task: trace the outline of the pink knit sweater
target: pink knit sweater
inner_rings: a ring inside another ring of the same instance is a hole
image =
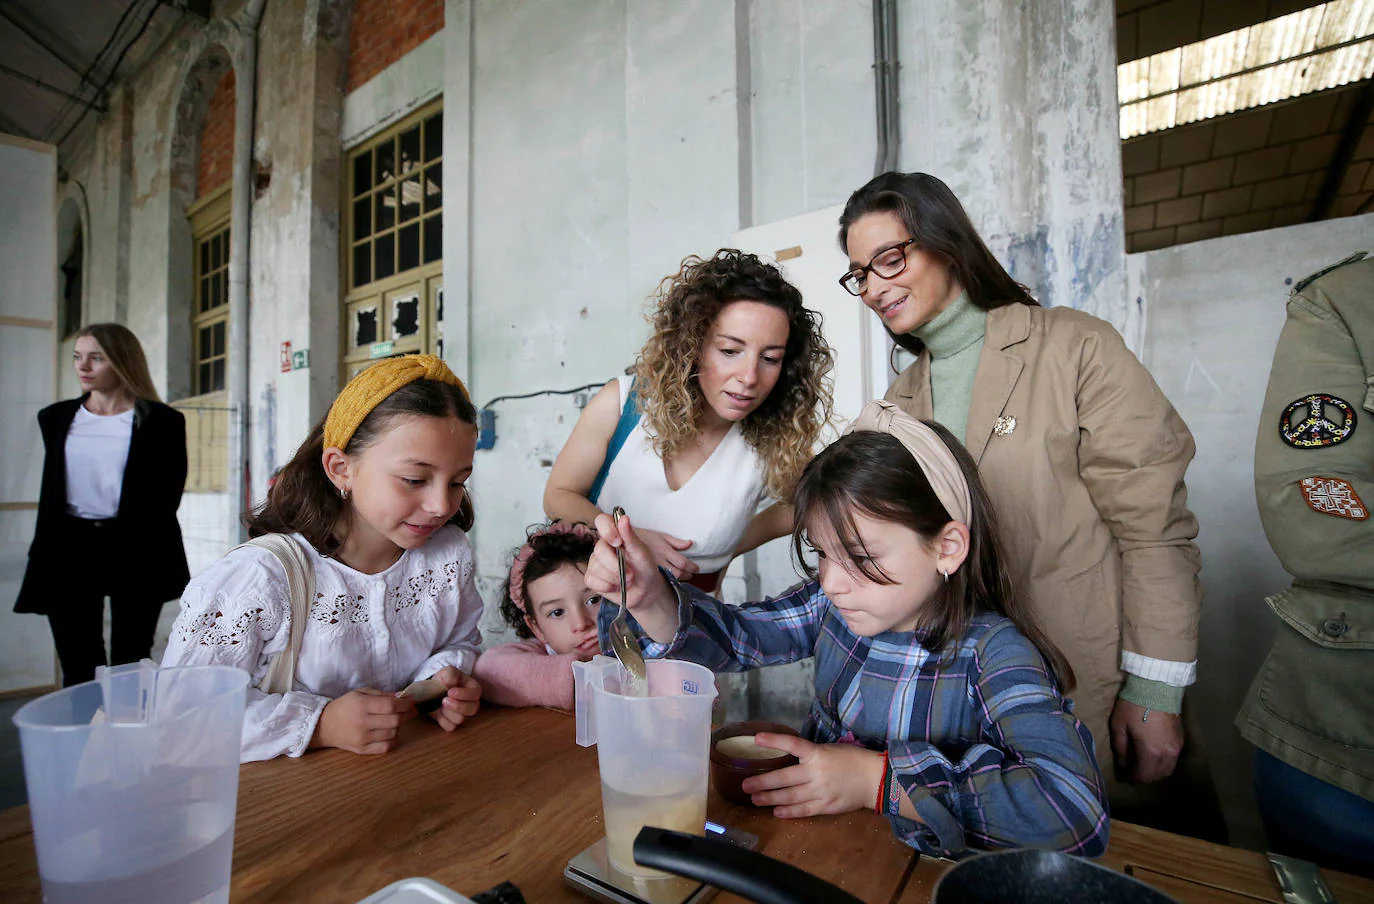
[[[499,646],[482,652],[473,670],[473,675],[481,685],[483,700],[509,707],[543,706],[572,711],[575,705],[572,663],[577,660],[576,654],[550,655],[542,642],[536,639],[528,639]]]

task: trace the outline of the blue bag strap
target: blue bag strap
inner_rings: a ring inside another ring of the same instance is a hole
[[[617,455],[640,420],[640,413],[637,406],[637,393],[633,381],[632,382],[615,429],[608,445],[605,458],[588,493],[588,500],[596,504],[612,465]]]

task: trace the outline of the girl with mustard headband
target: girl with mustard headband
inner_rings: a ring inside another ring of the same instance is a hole
[[[267,500],[249,519],[249,535],[285,534],[299,546],[313,573],[314,590],[303,627],[293,645],[291,577],[273,553],[252,544],[239,547],[197,576],[185,590],[163,665],[231,664],[251,674],[241,752],[242,761],[301,755],[310,747],[337,747],[363,754],[383,753],[395,745],[399,726],[416,714],[415,681],[441,700],[431,715],[445,730],[452,731],[479,708],[480,687],[470,675],[478,653],[483,602],[475,586],[473,553],[467,537],[475,516],[464,485],[471,475],[477,435],[475,409],[461,381],[435,356],[411,355],[378,362],[351,380],[281,473]],[[283,654],[294,655],[294,675],[285,693],[269,693],[269,672]]]
[[[645,654],[693,660],[719,671],[736,671],[814,657],[816,696],[800,738],[760,732],[755,743],[794,754],[799,764],[745,780],[754,802],[786,818],[874,809],[889,816],[896,837],[923,851],[951,857],[971,847],[1036,847],[1097,857],[1109,840],[1105,793],[1090,734],[1076,718],[1063,694],[1074,681],[1066,659],[1027,618],[1003,566],[992,509],[970,456],[945,428],[911,418],[887,402],[871,401],[843,437],[811,460],[797,486],[792,545],[810,580],[775,599],[731,607],[662,575],[628,519],[597,518],[600,540],[588,569],[587,586],[607,596],[619,595],[615,546],[627,550],[628,605],[645,639]],[[816,568],[805,563],[805,549],[815,554]]]
[[[556,521],[530,528],[527,540],[514,554],[500,605],[501,615],[521,639],[483,651],[473,673],[482,685],[485,700],[504,706],[544,706],[572,711],[575,697],[572,662],[590,660],[599,650],[597,620],[601,597],[586,587],[585,571],[598,537],[586,524]]]

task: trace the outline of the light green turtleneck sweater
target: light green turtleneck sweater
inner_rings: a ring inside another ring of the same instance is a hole
[[[973,304],[964,291],[947,308],[913,334],[923,341],[930,354],[930,372],[934,420],[945,426],[962,442],[966,443],[967,422],[973,387],[985,336],[986,312]],[[1181,711],[1183,689],[1128,673],[1120,694],[1122,698],[1147,708],[1176,714]]]
[[[930,353],[930,371],[934,419],[947,428],[964,443],[972,390],[985,335],[986,313],[971,302],[966,292],[962,293],[929,322],[916,330],[913,334],[922,341]]]

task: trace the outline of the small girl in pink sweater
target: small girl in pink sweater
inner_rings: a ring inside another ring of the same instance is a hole
[[[501,613],[522,640],[483,651],[472,672],[482,687],[484,700],[506,706],[544,706],[570,710],[574,707],[573,661],[588,660],[598,652],[597,615],[601,598],[585,586],[585,569],[598,537],[594,530],[583,524],[557,521],[531,529],[526,542],[515,554],[501,602]]]

